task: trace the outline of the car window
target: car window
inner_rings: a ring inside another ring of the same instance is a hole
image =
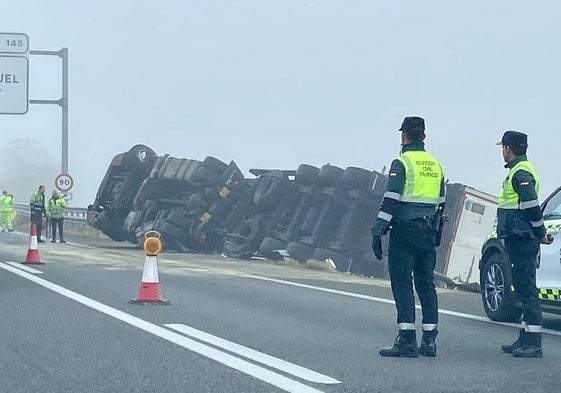
[[[561,218],[561,190],[559,190],[547,203],[543,211],[544,219]]]

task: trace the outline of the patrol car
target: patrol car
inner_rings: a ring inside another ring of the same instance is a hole
[[[515,289],[512,284],[511,273],[511,266],[506,255],[503,241],[497,238],[496,232],[485,241],[482,247],[481,258],[479,264],[482,302],[487,315],[491,320],[507,322],[517,321],[521,314],[521,309],[517,307],[518,303]],[[561,232],[561,186],[542,203],[543,218],[548,234],[553,234],[554,242],[549,245],[541,245],[540,253],[536,262],[537,269],[536,284],[539,290],[539,298],[544,312],[561,314]]]

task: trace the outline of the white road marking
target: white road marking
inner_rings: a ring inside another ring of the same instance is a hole
[[[29,273],[36,274],[43,274],[43,272],[20,263],[12,262],[5,262],[8,264],[15,267],[25,271]]]
[[[165,324],[165,326],[201,341],[215,346],[257,362],[314,383],[329,384],[338,384],[342,382],[327,376],[316,372],[286,361],[229,341],[213,335],[182,324]]]
[[[321,391],[241,359],[197,342],[179,334],[96,301],[48,281],[25,272],[4,263],[0,262],[0,268],[11,272],[21,277],[29,280],[41,286],[84,305],[121,321],[206,357],[216,361],[228,367],[232,368],[291,393],[322,393]]]
[[[259,276],[251,276],[251,278],[266,281],[303,288],[340,295],[350,297],[387,304],[396,304],[393,300],[359,294],[327,288],[319,287],[311,285],[276,279]],[[471,320],[519,328],[521,324],[499,322],[493,321],[485,317],[469,314],[449,310],[439,309],[439,314],[454,316]],[[561,332],[550,329],[543,329],[542,333],[550,334],[552,335],[561,336]],[[420,305],[415,305],[416,309],[421,309]]]

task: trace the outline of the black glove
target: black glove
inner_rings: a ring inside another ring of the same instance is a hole
[[[372,239],[372,249],[375,255],[378,260],[382,260],[383,256],[382,255],[382,246],[381,237],[377,236],[373,236]]]

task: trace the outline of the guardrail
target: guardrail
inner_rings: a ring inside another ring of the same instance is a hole
[[[87,216],[87,209],[85,208],[66,207],[64,211],[64,215],[65,219],[81,221],[85,223]],[[14,205],[18,215],[30,216],[30,208],[29,204],[17,203]]]
[[[65,226],[65,231],[72,232],[95,237],[106,237],[103,233],[87,224],[87,208],[66,207],[64,213],[65,220],[64,228]],[[30,208],[29,204],[17,203],[14,206],[17,212],[18,218],[16,221],[22,224],[30,219]]]

